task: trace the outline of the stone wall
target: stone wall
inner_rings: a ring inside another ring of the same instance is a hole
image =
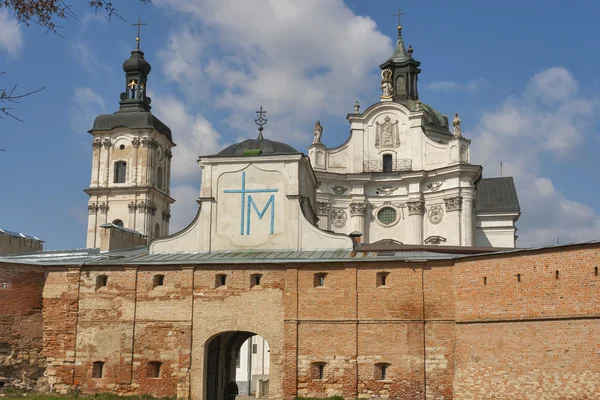
[[[43,249],[43,242],[40,240],[36,240],[28,238],[19,237],[4,233],[0,232],[0,255],[13,255],[33,252],[42,251]]]
[[[38,380],[42,378],[45,367],[45,361],[42,355],[42,289],[44,282],[44,271],[38,267],[25,267],[4,265],[0,270],[0,386],[10,386],[25,389],[30,389],[36,387]]]

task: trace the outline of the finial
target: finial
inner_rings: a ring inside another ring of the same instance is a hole
[[[414,49],[413,50],[412,45],[409,45],[409,47],[407,51],[408,54],[411,59],[412,57],[412,56]]]
[[[360,106],[358,100],[357,100],[354,106],[355,115],[356,114],[360,113],[359,112]]]
[[[264,138],[262,133],[264,128],[263,127],[267,122],[268,120],[262,117],[266,115],[266,111],[263,111],[263,106],[261,106],[259,111],[256,111],[256,114],[258,114],[258,118],[254,120],[255,122],[259,127],[258,126],[259,134],[257,140],[263,140]]]
[[[402,13],[400,8],[398,8],[398,13],[394,14],[394,16],[398,16],[398,35],[400,38],[402,29],[401,22],[401,16],[406,14],[407,13]]]
[[[141,23],[141,21],[139,17],[138,16],[138,20],[137,24],[132,24],[132,26],[137,26],[137,34],[136,41],[137,47],[136,47],[139,51],[140,47],[140,27],[146,25],[146,23]]]

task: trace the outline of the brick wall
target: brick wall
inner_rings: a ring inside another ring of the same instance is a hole
[[[4,265],[0,270],[0,386],[11,386],[19,388],[32,388],[36,386],[38,380],[43,376],[45,361],[41,353],[42,349],[42,291],[45,275],[41,268]]]
[[[527,398],[562,399],[591,399],[600,397],[600,363],[597,358],[600,353],[600,301],[600,277],[596,275],[595,268],[600,266],[600,258],[597,245],[539,251],[502,256],[480,257],[458,261],[455,267],[455,281],[457,320],[455,399],[487,398],[500,399]]]

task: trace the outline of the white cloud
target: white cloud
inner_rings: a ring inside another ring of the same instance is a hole
[[[526,246],[554,244],[559,236],[561,243],[586,241],[600,238],[600,217],[593,208],[581,203],[568,199],[545,173],[544,164],[550,162],[565,162],[576,155],[586,137],[591,137],[594,124],[594,113],[600,110],[598,99],[582,97],[578,92],[579,84],[567,69],[557,67],[544,70],[532,78],[521,95],[511,97],[494,110],[484,113],[473,135],[473,161],[483,164],[485,171],[497,171],[498,161],[503,161],[505,176],[514,176],[522,209],[522,215],[519,221],[519,246]]]
[[[10,58],[16,58],[19,54],[24,44],[22,33],[17,21],[10,16],[6,8],[0,10],[0,49],[4,51]]]
[[[379,78],[374,72],[378,63],[386,60],[392,53],[391,39],[379,32],[373,19],[356,15],[340,0],[266,0],[258,7],[256,1],[238,0],[156,0],[155,4],[178,12],[181,30],[171,33],[167,49],[161,52],[166,76],[178,83],[189,100],[204,102],[226,112],[225,122],[246,137],[255,136],[253,124],[254,111],[262,105],[268,110],[270,120],[265,133],[269,137],[283,139],[294,144],[308,145],[314,121],[332,115],[337,117],[351,111],[358,94],[379,89]]]
[[[484,86],[488,84],[487,80],[482,78],[478,78],[465,83],[461,83],[454,81],[435,81],[430,83],[426,85],[426,88],[432,90],[436,91],[455,92],[474,92],[480,89]]]
[[[97,116],[105,111],[106,107],[103,98],[92,89],[88,87],[79,87],[74,89],[74,91],[69,109],[72,129],[76,132],[86,132],[92,128],[92,123]]]
[[[200,183],[201,170],[197,162],[199,156],[214,154],[223,148],[220,139],[220,135],[203,115],[196,113],[191,113],[183,102],[170,96],[156,96],[157,100],[153,102],[155,113],[171,130],[173,134],[173,139],[177,145],[173,150],[172,172],[171,176],[175,180],[192,180]]]
[[[171,189],[171,194],[176,200],[176,201],[171,208],[172,217],[171,217],[169,229],[171,234],[175,233],[181,230],[191,223],[195,217],[197,213],[199,205],[196,200],[198,199],[200,191],[199,187],[195,187],[191,185],[176,185]]]

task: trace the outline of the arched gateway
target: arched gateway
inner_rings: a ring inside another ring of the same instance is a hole
[[[261,398],[278,399],[283,398],[283,320],[278,321],[280,326],[271,326],[268,322],[262,326],[252,322],[244,323],[239,320],[220,320],[205,326],[195,335],[194,340],[198,345],[194,345],[191,380],[191,398],[206,400],[234,400],[236,391],[242,396],[256,396],[256,389],[262,394]],[[258,371],[250,365],[258,358],[263,367],[268,366],[267,370]],[[265,348],[263,355],[266,359],[262,359],[261,353],[263,344]]]

